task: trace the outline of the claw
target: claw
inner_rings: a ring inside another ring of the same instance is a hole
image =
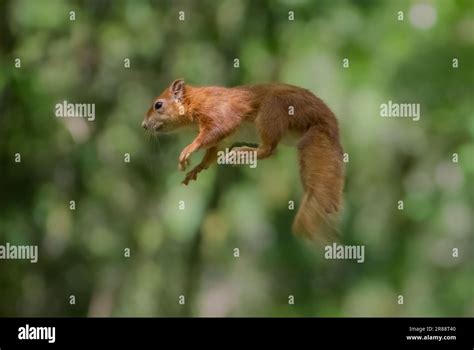
[[[201,168],[199,165],[187,173],[185,178],[182,182],[182,184],[187,185],[188,185],[189,181],[193,180],[196,181],[198,173],[202,170],[202,166]]]
[[[190,162],[187,158],[183,160],[180,159],[178,163],[178,168],[180,171],[184,171],[189,164],[190,166]]]

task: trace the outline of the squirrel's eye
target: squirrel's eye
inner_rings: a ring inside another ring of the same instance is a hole
[[[161,108],[163,104],[163,103],[162,101],[158,101],[156,102],[155,102],[154,106],[155,110],[157,110]]]

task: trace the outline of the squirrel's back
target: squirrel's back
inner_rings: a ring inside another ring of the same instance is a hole
[[[282,115],[278,112],[284,111],[283,115],[288,119],[288,130],[300,133],[304,133],[311,127],[316,126],[330,137],[338,141],[339,135],[339,130],[337,120],[334,114],[324,102],[307,89],[287,84],[259,84],[257,85],[247,85],[231,88],[240,91],[245,91],[249,93],[249,102],[251,106],[252,113],[250,119],[254,119],[264,104],[270,104],[275,110],[275,114]]]

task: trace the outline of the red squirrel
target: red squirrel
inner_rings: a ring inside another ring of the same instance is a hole
[[[179,157],[178,167],[183,172],[186,168],[191,154],[202,149],[206,151],[200,163],[187,173],[183,182],[186,186],[190,180],[196,180],[198,174],[216,161],[220,145],[245,124],[253,125],[258,134],[260,142],[257,148],[245,147],[232,148],[233,152],[255,152],[259,161],[275,153],[277,146],[283,137],[291,133],[300,137],[297,146],[301,181],[305,192],[293,225],[294,232],[305,235],[309,238],[316,239],[321,228],[327,221],[329,217],[338,212],[341,206],[344,178],[343,153],[339,138],[338,123],[334,114],[324,102],[306,89],[286,84],[270,84],[239,86],[230,88],[209,86],[202,87],[192,86],[181,80],[176,80],[161,95],[156,98],[146,114],[142,127],[156,133],[167,133],[188,125],[196,125],[199,131],[195,139],[183,149]]]

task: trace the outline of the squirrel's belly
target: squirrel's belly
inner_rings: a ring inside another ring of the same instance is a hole
[[[287,131],[281,141],[282,144],[288,146],[295,146],[297,143],[300,137],[300,136],[297,132],[293,131]]]
[[[243,123],[236,131],[224,140],[223,144],[228,146],[232,145],[236,143],[247,143],[260,145],[261,141],[258,131],[256,128],[254,123]],[[281,140],[280,143],[287,146],[295,146],[297,142],[301,135],[295,131],[287,131]]]
[[[260,138],[257,129],[253,123],[243,122],[235,132],[224,140],[232,144],[238,142],[251,143],[260,144]]]

